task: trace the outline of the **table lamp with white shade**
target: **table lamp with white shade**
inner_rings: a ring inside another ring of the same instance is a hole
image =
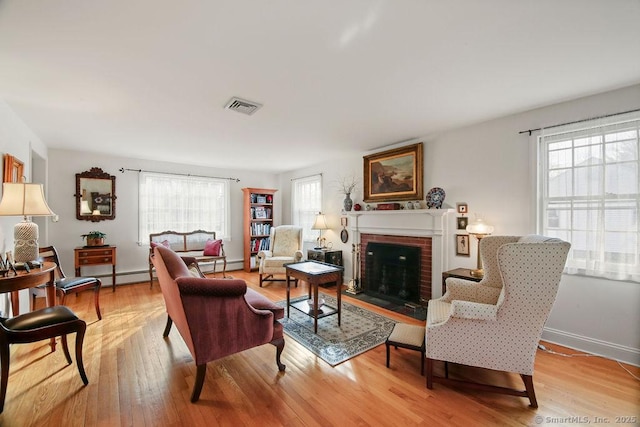
[[[478,240],[477,251],[477,270],[471,270],[470,272],[471,276],[483,278],[484,273],[480,253],[480,240],[494,231],[494,227],[485,223],[481,218],[477,218],[477,219],[466,227],[466,231],[470,234],[475,236]]]
[[[2,198],[0,202],[0,216],[22,216],[23,220],[15,225],[14,230],[14,260],[17,262],[27,262],[37,260],[39,256],[38,243],[39,232],[38,225],[31,221],[29,217],[34,216],[51,216],[55,215],[48,206],[45,198],[42,184],[22,183],[3,183],[3,187]]]
[[[317,241],[318,245],[315,249],[321,249],[325,247],[325,243],[326,239],[322,237],[322,231],[329,229],[327,224],[325,215],[319,212],[315,219],[314,223],[311,228],[314,230],[320,230],[320,234]]]

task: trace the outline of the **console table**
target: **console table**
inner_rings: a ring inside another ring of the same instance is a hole
[[[74,249],[75,267],[75,276],[81,276],[81,267],[85,266],[108,265],[112,265],[112,292],[115,292],[116,284],[116,246],[101,246],[97,247],[80,247]]]
[[[286,275],[287,285],[286,290],[287,298],[286,296],[287,317],[289,317],[290,311],[290,277],[309,283],[309,297],[313,291],[314,306],[310,307],[307,301],[302,301],[291,305],[314,319],[314,333],[317,333],[317,319],[338,313],[338,325],[340,325],[341,319],[341,292],[343,277],[343,268],[341,267],[315,261],[304,261],[302,262],[286,264]],[[336,287],[337,307],[335,308],[325,305],[318,309],[318,285],[336,282]]]

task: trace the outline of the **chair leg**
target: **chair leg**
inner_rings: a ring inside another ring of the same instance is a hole
[[[84,368],[82,351],[83,349],[83,342],[86,329],[86,323],[82,320],[78,320],[79,325],[76,334],[76,361],[78,368],[79,373],[84,384],[84,385],[88,385],[88,379],[85,372]]]
[[[263,285],[263,275],[261,272],[259,275],[259,286],[262,287]]]
[[[386,350],[386,367],[389,368],[390,364],[390,344],[387,342],[385,342]]]
[[[167,315],[167,320],[163,334],[164,339],[165,338],[169,336],[170,330],[172,326],[172,320],[169,315],[168,317]]]
[[[2,413],[5,401],[6,394],[8,381],[10,356],[9,347],[9,343],[3,340],[0,344],[0,366],[1,370],[0,389],[0,413]]]
[[[281,355],[283,351],[285,343],[284,338],[280,338],[271,342],[275,347],[276,345],[276,361],[279,371],[283,372],[286,368],[286,364],[285,366],[281,361]]]
[[[429,358],[426,358],[426,384],[428,389],[433,389],[433,359]]]
[[[65,334],[61,335],[61,341],[64,353],[68,364],[72,364],[72,360],[69,352],[67,340],[67,336],[68,335]]]
[[[95,308],[98,319],[99,320],[103,319],[102,318],[99,303],[99,297],[101,286],[101,282],[98,278],[96,285],[94,289],[94,300]]]
[[[534,408],[538,408],[537,400],[535,394],[532,376],[530,375],[522,375],[521,373],[521,376],[525,385],[527,395],[530,401],[530,407]]]
[[[227,263],[226,256],[223,260],[223,269],[222,274],[223,272],[223,278],[226,278],[226,273]]]
[[[197,365],[197,369],[196,378],[191,398],[191,402],[194,403],[198,401],[200,396],[204,381],[206,372],[206,363],[201,365]]]

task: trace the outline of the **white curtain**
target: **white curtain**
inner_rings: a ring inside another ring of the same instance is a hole
[[[311,176],[292,180],[292,219],[293,225],[300,225],[303,229],[303,241],[314,241],[318,238],[319,232],[311,228],[314,222],[316,215],[321,211],[322,199],[322,175],[319,174]]]
[[[620,280],[640,281],[640,231],[638,217],[640,210],[639,188],[640,184],[639,137],[640,111],[628,113],[543,129],[540,138],[540,199],[539,226],[543,234],[558,237],[571,242],[572,246],[567,265],[567,273],[588,275]]]
[[[149,234],[169,230],[181,232],[188,232],[200,229],[207,231],[215,231],[217,238],[229,239],[229,181],[222,179],[164,174],[147,172],[141,172],[139,179],[139,242],[148,243]]]

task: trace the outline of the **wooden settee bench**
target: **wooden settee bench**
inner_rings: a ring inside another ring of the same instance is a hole
[[[216,273],[217,262],[222,260],[223,264],[222,275],[226,278],[226,268],[227,264],[226,257],[223,246],[221,241],[220,251],[219,255],[204,255],[204,250],[208,240],[216,240],[216,233],[210,231],[197,230],[189,232],[165,231],[158,233],[153,233],[149,235],[150,244],[149,261],[150,288],[153,286],[153,275],[154,267],[151,261],[151,255],[153,255],[153,247],[157,245],[165,246],[182,256],[187,256],[194,257],[199,266],[206,264],[213,264],[213,273]]]

